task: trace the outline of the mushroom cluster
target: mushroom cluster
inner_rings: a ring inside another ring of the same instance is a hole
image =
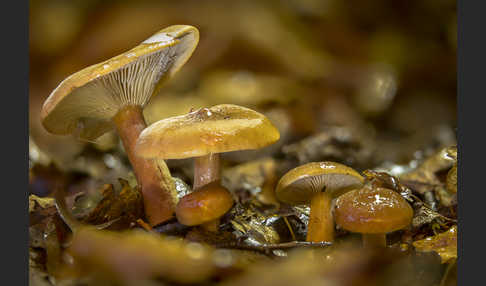
[[[282,202],[294,205],[299,204],[310,203],[310,214],[306,241],[311,242],[332,242],[334,239],[334,221],[332,217],[332,200],[347,191],[360,187],[364,179],[359,173],[351,168],[339,163],[327,161],[325,162],[312,162],[292,169],[281,178],[276,189],[276,196]]]
[[[354,169],[339,163],[327,161],[325,162],[311,162],[292,169],[281,178],[276,189],[276,196],[282,202],[293,205],[310,203],[310,213],[306,241],[311,242],[334,242],[334,234],[335,224],[348,231],[362,233],[364,245],[368,247],[386,247],[386,233],[405,228],[410,224],[413,216],[413,210],[404,198],[398,193],[388,189],[363,186],[364,178]]]
[[[457,282],[458,177],[457,74],[456,48],[457,14],[456,1],[417,1],[398,3],[387,1],[270,1],[251,0],[223,1],[88,1],[30,0],[29,113],[29,279],[32,285],[204,285],[208,286],[267,285],[397,285],[450,286]]]

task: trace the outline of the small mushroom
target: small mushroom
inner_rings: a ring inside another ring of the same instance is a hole
[[[218,219],[228,211],[234,203],[230,193],[219,182],[215,181],[203,186],[195,192],[187,195],[181,199],[177,206],[176,212],[178,221],[184,225],[200,225],[209,222],[219,222]],[[219,224],[214,223],[208,226],[209,230],[216,231]]]
[[[262,148],[275,142],[279,139],[279,132],[271,122],[263,115],[250,109],[235,105],[224,104],[206,108],[202,108],[184,115],[161,120],[151,125],[142,132],[137,142],[136,151],[140,156],[147,158],[174,159],[181,159],[194,157],[194,177],[193,188],[195,192],[187,195],[180,200],[176,208],[176,216],[181,223],[189,225],[204,224],[205,229],[215,231],[220,220],[211,215],[200,215],[201,219],[194,221],[185,218],[189,216],[186,212],[194,212],[194,207],[202,208],[198,212],[212,212],[213,204],[224,206],[217,212],[223,215],[232,206],[232,199],[227,189],[225,196],[220,183],[221,172],[219,153],[242,150]],[[224,195],[231,203],[219,203]],[[207,185],[215,181],[216,184]]]
[[[331,210],[332,200],[340,194],[349,190],[361,187],[364,178],[355,170],[342,164],[334,162],[327,161],[325,162],[313,162],[302,165],[291,170],[282,177],[277,185],[276,194],[277,198],[282,202],[294,205],[299,204],[310,203],[310,214],[306,241],[311,242],[332,242],[334,239],[334,223]]]
[[[192,26],[176,25],[163,29],[129,51],[98,64],[90,66],[70,76],[60,83],[44,103],[40,116],[44,127],[49,132],[60,135],[75,134],[81,139],[92,141],[108,131],[116,128],[124,146],[143,194],[146,215],[150,224],[155,225],[170,219],[173,215],[175,207],[175,191],[173,182],[168,169],[163,161],[146,160],[135,155],[134,146],[139,134],[146,126],[142,111],[152,96],[158,93],[162,83],[174,75],[189,58],[197,45],[199,37],[199,31]]]
[[[411,223],[413,215],[413,211],[411,207],[401,195],[391,190],[384,188],[369,188],[365,187],[360,189],[350,191],[340,196],[335,202],[334,215],[336,224],[349,231],[354,232],[361,233],[364,246],[371,247],[386,247],[386,233],[391,232],[405,228]]]

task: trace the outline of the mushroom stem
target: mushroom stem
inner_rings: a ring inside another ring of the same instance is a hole
[[[306,240],[308,242],[332,242],[334,239],[334,224],[332,215],[331,210],[332,196],[327,192],[323,191],[318,193],[312,197],[310,204],[310,213],[308,226],[308,230]]]
[[[196,157],[194,161],[194,178],[193,189],[196,190],[212,182],[220,179],[220,161],[219,154],[210,153],[210,154],[204,156]]]
[[[220,180],[220,161],[219,154],[210,153],[210,154],[204,156],[196,157],[194,161],[194,178],[193,189],[197,190],[206,185],[212,182]],[[209,232],[218,232],[220,220],[219,218],[208,222],[201,225],[203,229]]]
[[[201,227],[205,230],[209,232],[218,232],[219,228],[220,220],[220,218],[217,218],[217,219],[210,221],[201,225]]]
[[[148,222],[152,227],[168,220],[173,217],[175,209],[175,201],[172,195],[174,192],[174,183],[167,166],[163,160],[159,160],[145,159],[135,154],[135,147],[136,141],[140,134],[147,126],[143,116],[142,107],[138,106],[125,106],[114,116],[113,120],[135,174],[143,196],[145,212]]]
[[[363,246],[369,248],[385,248],[386,246],[386,234],[376,234],[372,233],[374,234],[362,234],[362,236]]]

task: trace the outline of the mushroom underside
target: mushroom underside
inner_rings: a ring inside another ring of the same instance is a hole
[[[308,203],[315,194],[322,191],[331,192],[334,197],[338,196],[343,193],[361,186],[361,182],[359,178],[344,174],[322,174],[324,175],[312,176],[304,176],[285,187],[280,190],[277,194],[278,199],[289,204],[303,204]]]

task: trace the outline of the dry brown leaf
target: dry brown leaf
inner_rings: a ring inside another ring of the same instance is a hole
[[[90,224],[102,224],[116,219],[120,219],[110,227],[114,228],[125,227],[134,222],[143,215],[143,202],[141,193],[135,188],[130,187],[127,181],[120,179],[120,183],[123,189],[117,194],[111,184],[104,185],[102,191],[103,198],[96,207],[83,221]]]

